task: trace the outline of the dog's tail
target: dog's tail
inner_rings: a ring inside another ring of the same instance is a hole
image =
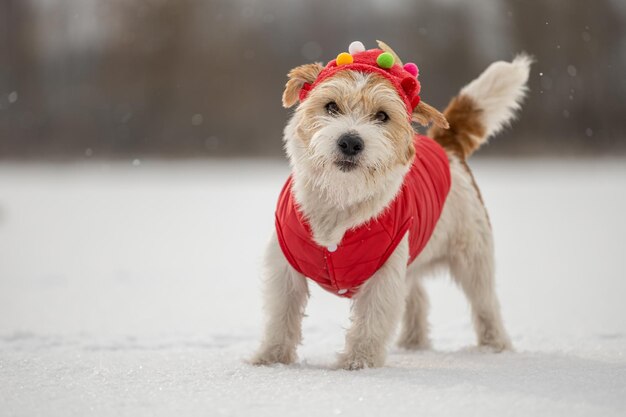
[[[492,136],[499,132],[513,120],[516,112],[520,107],[527,90],[526,84],[528,79],[532,59],[526,55],[519,55],[511,62],[498,61],[492,64],[477,78],[464,87],[457,96],[453,98],[444,113],[449,123],[449,129],[433,126],[428,134],[445,148],[455,153],[460,157],[467,158]]]

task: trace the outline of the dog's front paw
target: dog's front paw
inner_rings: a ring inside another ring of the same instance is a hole
[[[259,366],[264,366],[278,363],[290,365],[296,361],[297,357],[295,349],[279,345],[264,347],[259,350],[249,361],[252,365]]]
[[[336,369],[353,370],[360,370],[366,368],[376,368],[384,365],[384,355],[380,355],[374,356],[361,353],[346,352],[341,354],[340,354],[336,365]]]

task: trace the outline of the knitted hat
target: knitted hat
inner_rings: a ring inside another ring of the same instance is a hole
[[[417,78],[419,73],[417,66],[413,63],[408,63],[403,66],[395,54],[378,49],[366,50],[361,42],[355,41],[350,44],[349,53],[343,52],[339,54],[335,60],[330,61],[318,75],[313,83],[305,83],[299,93],[300,102],[305,100],[311,90],[324,81],[340,71],[347,70],[379,74],[389,80],[394,87],[405,104],[408,114],[412,114],[413,110],[420,102],[419,92],[421,87]],[[378,44],[384,47],[383,43]]]

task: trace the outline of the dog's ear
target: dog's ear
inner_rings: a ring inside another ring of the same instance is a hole
[[[412,116],[412,120],[422,125],[423,126],[427,126],[431,123],[440,128],[445,129],[449,129],[449,124],[447,120],[443,114],[433,107],[422,101],[420,101],[413,111]]]
[[[300,92],[305,83],[312,84],[316,79],[318,75],[324,68],[321,63],[313,63],[299,66],[291,70],[288,74],[289,79],[286,83],[282,98],[283,107],[287,108],[292,107],[299,99]]]
[[[392,48],[384,42],[379,40],[376,41],[380,49],[391,54],[394,58],[394,62],[402,67],[403,65],[402,61]]]

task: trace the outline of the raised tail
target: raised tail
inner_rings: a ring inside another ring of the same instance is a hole
[[[457,96],[453,98],[444,113],[449,125],[449,130],[434,125],[427,134],[445,148],[463,158],[468,157],[492,136],[498,133],[513,120],[527,91],[527,83],[532,59],[526,55],[519,55],[511,62],[498,61],[492,64],[477,78],[464,87]]]

